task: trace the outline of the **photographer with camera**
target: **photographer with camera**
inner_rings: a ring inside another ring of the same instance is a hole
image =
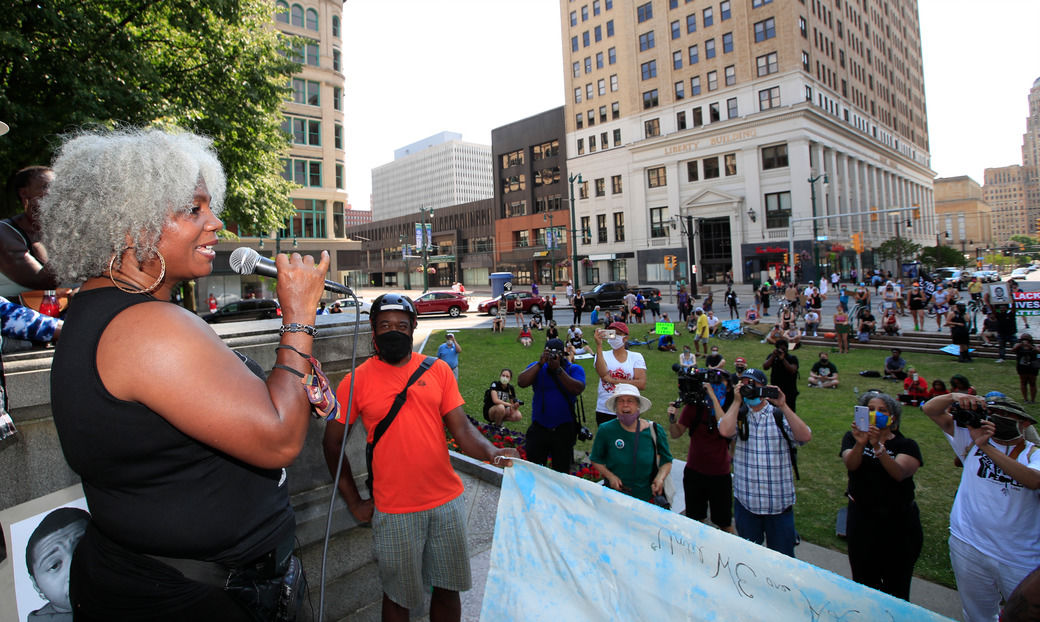
[[[793,557],[796,534],[793,513],[795,498],[794,478],[797,446],[810,442],[813,432],[790,406],[783,391],[775,385],[766,386],[766,377],[763,371],[749,367],[741,376],[737,389],[741,399],[733,401],[718,424],[719,434],[728,438],[736,437],[733,459],[734,516],[738,536],[759,544],[765,541],[768,548]]]
[[[646,389],[647,375],[645,358],[639,353],[625,349],[629,331],[625,323],[616,320],[605,329],[598,329],[594,331],[595,351],[595,369],[599,377],[597,389],[596,418],[597,426],[616,418],[612,408],[607,406],[607,402],[619,384],[630,384],[641,390]],[[604,351],[602,346],[605,339],[610,350]]]
[[[656,423],[639,417],[653,406],[650,400],[642,396],[637,388],[630,384],[620,384],[607,401],[607,407],[615,412],[615,418],[603,424],[597,431],[590,456],[590,462],[605,478],[607,485],[614,489],[639,499],[661,505],[668,502],[660,499],[664,494],[664,483],[670,473],[673,459],[662,427]]]
[[[699,371],[702,375],[709,370],[684,370],[679,368],[680,400],[668,406],[669,430],[671,438],[679,438],[689,429],[690,442],[683,479],[687,517],[704,523],[710,506],[712,523],[720,529],[736,534],[732,524],[733,497],[732,492],[730,441],[718,433],[718,420],[734,401],[734,394],[728,374],[716,372],[708,382],[700,382],[695,379]],[[677,421],[676,412],[681,403],[682,410]]]
[[[568,473],[573,459],[573,449],[577,438],[583,429],[582,440],[591,440],[591,435],[578,425],[575,408],[577,398],[585,388],[585,374],[583,368],[567,360],[564,343],[558,339],[551,339],[546,342],[541,359],[530,364],[519,376],[518,383],[520,388],[533,387],[532,422],[527,431],[525,447],[529,461],[544,466],[551,456],[553,469],[562,473]]]
[[[1040,563],[1040,463],[1040,453],[1035,445],[1024,438],[1025,429],[1037,422],[1012,399],[1001,396],[986,398],[959,393],[934,397],[923,406],[924,413],[938,425],[964,466],[950,517],[950,556],[966,621],[997,620],[1000,602]]]
[[[848,471],[847,495],[849,499],[847,521],[848,556],[853,580],[908,601],[913,570],[923,545],[923,535],[919,510],[915,501],[913,476],[924,463],[918,444],[900,433],[901,404],[890,395],[871,389],[860,396],[851,428],[842,438],[840,455]],[[882,541],[886,546],[882,553],[877,548]]]
[[[775,343],[775,349],[766,359],[763,364],[763,370],[771,370],[770,377],[771,384],[778,386],[786,397],[786,401],[793,412],[796,408],[796,399],[798,395],[797,383],[799,364],[797,357],[788,353],[788,340],[779,338]]]

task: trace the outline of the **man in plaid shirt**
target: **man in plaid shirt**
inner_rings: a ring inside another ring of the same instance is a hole
[[[793,514],[795,494],[791,449],[785,436],[792,441],[791,445],[802,445],[811,440],[812,431],[787,404],[784,393],[772,384],[768,388],[777,390],[777,397],[763,397],[760,390],[768,385],[765,373],[757,369],[748,369],[741,374],[737,389],[742,398],[735,401],[719,421],[719,433],[728,438],[737,437],[733,459],[734,521],[738,535],[759,544],[765,541],[768,548],[793,557],[796,537]]]

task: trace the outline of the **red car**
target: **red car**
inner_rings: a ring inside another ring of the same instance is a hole
[[[524,313],[540,313],[545,306],[545,298],[541,296],[535,296],[531,291],[512,291],[495,298],[481,302],[478,306],[478,312],[482,313],[495,314],[499,306],[505,301],[505,310],[510,313],[514,313],[518,305]]]
[[[419,315],[426,314],[447,314],[454,318],[469,310],[469,304],[464,295],[448,291],[446,292],[429,292],[421,296],[414,300],[416,311]]]

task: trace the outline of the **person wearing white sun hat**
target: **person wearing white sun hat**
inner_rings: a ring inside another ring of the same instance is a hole
[[[646,501],[663,494],[664,484],[671,470],[672,459],[664,429],[658,424],[639,417],[651,408],[652,402],[640,394],[639,389],[630,384],[617,384],[613,393],[606,401],[606,407],[617,415],[616,419],[606,422],[598,428],[589,460],[604,477],[611,488]]]

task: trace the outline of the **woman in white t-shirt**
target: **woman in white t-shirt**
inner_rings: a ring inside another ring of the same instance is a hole
[[[628,339],[628,328],[624,322],[613,322],[604,330],[595,330],[594,337],[596,350],[595,357],[595,369],[600,378],[597,391],[596,420],[598,425],[617,417],[606,405],[607,400],[614,392],[615,384],[630,384],[641,390],[645,390],[647,377],[645,360],[641,354],[627,350],[625,346]],[[615,331],[615,336],[607,340],[606,335],[609,330]],[[609,349],[605,351],[601,345],[606,338]]]
[[[960,482],[950,514],[949,550],[965,620],[995,620],[1000,610],[1000,602],[1007,599],[1013,590],[1032,570],[1040,565],[1040,450],[1024,438],[1025,431],[1037,421],[1012,399],[998,394],[987,398],[960,393],[938,395],[924,404],[923,410],[941,429],[963,465]],[[964,427],[956,423],[949,410],[955,405],[966,410],[985,409],[989,416],[976,427]]]

